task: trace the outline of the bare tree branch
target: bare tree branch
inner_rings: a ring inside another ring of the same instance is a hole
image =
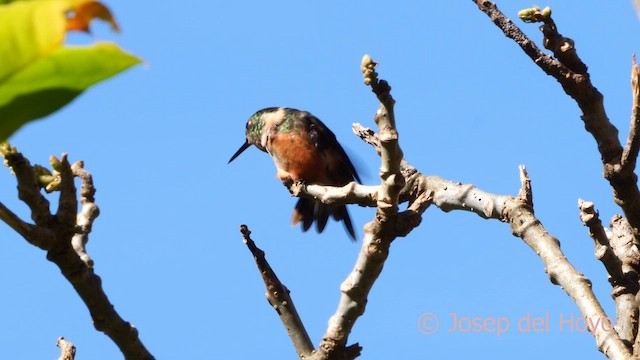
[[[578,202],[579,209],[581,210],[580,219],[589,229],[589,236],[593,239],[595,247],[595,255],[597,259],[601,261],[610,277],[611,282],[620,283],[623,277],[622,264],[621,260],[616,256],[610,244],[606,230],[602,225],[598,212],[595,211],[593,203],[579,199]]]
[[[574,268],[562,252],[559,241],[549,233],[535,216],[530,206],[515,198],[509,196],[489,194],[478,189],[471,185],[452,182],[438,177],[419,176],[411,180],[419,183],[413,186],[421,187],[425,191],[432,191],[435,205],[446,211],[457,209],[471,211],[484,218],[493,218],[510,223],[512,234],[522,239],[541,259],[545,265],[545,271],[553,284],[559,285],[574,301],[585,318],[593,324],[600,324],[608,318],[593,292],[590,281]],[[592,330],[599,350],[606,354],[611,359],[625,359],[631,355],[618,335],[613,331],[607,331],[606,327],[599,326]]]
[[[523,239],[542,260],[545,265],[545,271],[553,284],[559,285],[575,302],[585,318],[594,323],[601,323],[609,319],[591,289],[591,282],[574,268],[561,251],[559,241],[549,233],[535,216],[526,195],[518,198],[506,195],[498,195],[485,192],[472,185],[449,181],[436,176],[428,176],[422,175],[405,162],[405,176],[406,184],[401,193],[410,201],[423,194],[429,194],[434,204],[444,211],[461,210],[473,212],[485,219],[491,218],[510,223],[512,234]],[[607,331],[606,326],[592,328],[599,349],[612,359],[624,359],[631,354],[615,330]],[[358,284],[360,292],[368,292],[370,286],[362,290],[363,283],[373,281],[372,272],[364,272],[361,264],[369,255],[367,246],[370,241],[372,223],[367,225],[363,247],[354,272],[360,272],[366,276],[354,277],[350,276],[340,289],[350,289],[352,284]],[[363,307],[359,307],[343,295],[339,308],[346,308],[349,304],[353,313],[358,314],[363,311]],[[373,136],[364,136],[374,147],[378,145]],[[347,312],[336,312],[350,320],[354,314]],[[339,330],[346,333],[352,328],[335,326]],[[527,189],[528,176],[524,176],[523,188]],[[325,338],[322,345],[332,348]],[[521,190],[525,195],[528,190]]]
[[[380,141],[377,134],[373,130],[369,128],[365,127],[358,123],[352,124],[352,129],[355,134],[361,138],[364,142],[373,146],[379,156],[381,153],[381,148]],[[400,171],[405,179],[409,179],[409,178],[417,173],[417,170],[402,157],[400,164]],[[405,185],[405,188],[401,191],[400,196],[400,201],[403,202],[412,200],[404,195],[408,193],[408,189]],[[418,196],[414,194],[413,200]]]
[[[33,236],[34,232],[36,231],[37,227],[31,224],[26,223],[2,203],[0,201],[0,219],[8,225],[15,231],[26,239],[31,243],[37,242],[39,240]]]
[[[399,195],[405,184],[405,180],[400,167],[403,156],[398,141],[393,108],[395,102],[390,93],[391,88],[386,81],[377,79],[378,75],[375,71],[376,64],[369,56],[364,55],[361,68],[366,84],[370,85],[380,102],[380,106],[375,117],[380,133],[375,140],[380,146],[381,166],[380,171],[381,183],[377,192],[377,210],[374,220],[365,226],[365,233],[362,246],[353,270],[340,287],[342,294],[336,312],[329,320],[329,324],[321,343],[312,359],[352,359],[353,352],[346,345],[350,333],[358,317],[364,313],[368,294],[383,268],[392,241],[398,236],[403,236],[420,223],[421,215],[433,198],[429,195],[418,196],[410,208],[405,213],[398,214]]]
[[[98,207],[95,203],[94,197],[96,190],[93,184],[92,176],[88,171],[84,170],[84,164],[81,160],[71,165],[71,170],[74,176],[80,178],[82,182],[80,196],[80,202],[82,206],[80,211],[77,215],[77,226],[76,231],[71,241],[73,248],[87,266],[93,268],[93,262],[87,253],[85,247],[88,241],[89,233],[91,232],[93,223],[98,216],[100,212]]]
[[[423,192],[413,201],[405,211],[399,213],[398,216],[394,231],[398,237],[403,237],[407,235],[415,228],[419,226],[422,220],[422,215],[433,202],[433,192]]]
[[[51,182],[46,187],[47,191],[60,190],[60,202],[57,215],[52,215],[49,211],[49,203],[40,190],[35,168],[30,165],[28,160],[13,148],[3,144],[0,151],[16,176],[20,198],[28,205],[32,212],[31,217],[37,224],[29,225],[20,220],[6,207],[0,207],[0,218],[18,231],[26,240],[47,252],[47,259],[55,263],[86,305],[91,315],[95,328],[109,336],[124,354],[125,359],[147,360],[154,359],[139,339],[137,329],[121,318],[109,301],[102,287],[100,277],[95,274],[92,268],[92,262],[84,250],[84,244],[98,211],[93,201],[94,188],[89,173],[85,171],[76,163],[72,169],[64,153],[60,160],[52,156],[50,160],[56,176],[44,176]],[[77,214],[77,197],[74,181],[74,173],[83,180],[82,194],[83,206],[81,213]],[[72,243],[74,238],[80,242],[81,246]],[[44,170],[39,166],[39,172]]]
[[[61,349],[61,354],[58,360],[74,360],[75,358],[76,349],[74,345],[63,337],[60,337],[57,342],[57,346]]]
[[[526,195],[515,198],[505,195],[498,195],[485,192],[472,185],[449,181],[436,176],[426,176],[419,173],[409,164],[405,162],[406,182],[402,194],[409,199],[414,198],[419,194],[431,193],[435,204],[443,211],[460,210],[471,211],[484,218],[491,218],[511,223],[512,234],[523,239],[543,261],[546,267],[545,271],[553,283],[560,286],[574,301],[584,316],[593,323],[600,323],[609,319],[591,289],[591,282],[574,268],[561,251],[559,241],[548,232],[534,215],[533,210],[528,200],[527,191],[528,176],[524,176],[523,187],[519,193]],[[631,355],[625,344],[615,331],[607,331],[606,327],[597,327],[593,330],[599,350],[612,359],[625,359]],[[375,138],[365,129],[358,127],[358,134],[368,134],[362,138],[374,147],[378,146]]]
[[[621,162],[622,168],[620,171],[623,173],[632,173],[636,166],[636,162],[640,146],[640,81],[640,69],[636,62],[636,55],[633,53],[632,60],[631,81],[633,98],[632,113],[629,132],[626,144],[623,150]]]
[[[60,184],[59,188],[60,194],[58,209],[56,217],[60,225],[64,226],[66,231],[71,232],[69,233],[75,232],[76,216],[78,204],[76,196],[76,190],[74,182],[74,177],[69,163],[67,158],[67,154],[63,153],[59,161],[55,156],[50,156],[50,162],[54,170],[60,173]]]
[[[497,219],[510,224],[511,233],[520,238],[540,257],[551,282],[561,287],[574,301],[588,323],[601,324],[609,319],[594,294],[589,280],[574,268],[562,252],[559,241],[549,233],[534,215],[531,182],[523,166],[520,170],[522,187],[517,197],[487,193],[469,184],[462,184],[437,177],[423,175],[404,160],[398,142],[393,109],[394,102],[387,81],[378,80],[375,70],[376,63],[365,55],[362,68],[366,83],[371,86],[381,104],[375,118],[380,135],[355,123],[353,129],[366,142],[373,146],[381,157],[381,184],[377,190],[377,211],[375,219],[365,226],[365,236],[355,267],[341,286],[342,293],[338,307],[318,348],[310,359],[351,359],[345,346],[350,332],[359,316],[364,313],[368,293],[382,270],[392,240],[407,233],[418,224],[422,213],[432,202],[444,211],[459,210],[471,211],[486,219]],[[609,121],[605,113],[601,95],[591,83],[586,65],[579,59],[572,40],[561,36],[550,16],[550,9],[532,9],[531,18],[545,22],[541,29],[545,35],[545,46],[553,51],[558,60],[544,53],[489,1],[473,0],[507,36],[515,40],[536,64],[560,83],[567,94],[574,98],[582,110],[585,126],[595,139],[602,157],[606,177],[614,188],[614,198],[629,218],[631,233],[637,238],[640,221],[640,198],[635,177],[619,172],[622,148],[617,138],[617,130]],[[624,334],[624,341],[615,330],[604,326],[589,327],[599,350],[611,359],[627,359],[632,355],[628,347],[630,336],[638,331],[634,322],[620,322],[619,328]],[[301,188],[291,192],[298,195],[321,197],[327,196],[327,201],[342,203],[356,202],[367,205],[369,196],[351,185],[339,189],[323,188]],[[394,226],[405,214],[410,221],[407,229]],[[398,213],[398,203],[409,200],[409,209],[403,213]],[[615,253],[616,246],[611,245],[616,257],[622,259],[622,277],[626,276],[623,255]]]
[[[617,258],[620,259],[623,277],[618,284],[614,284],[612,295],[616,301],[616,308],[617,320],[616,329],[623,332],[621,336],[626,342],[629,347],[636,341],[638,329],[638,304],[636,298],[639,290],[638,281],[640,278],[638,272],[640,261],[640,253],[637,241],[636,243],[631,229],[627,220],[619,215],[614,215],[610,223],[612,231],[610,234],[609,239],[612,249]]]
[[[266,296],[271,306],[276,310],[292,341],[297,353],[301,359],[309,358],[314,350],[313,345],[305,328],[298,314],[288,289],[279,279],[265,258],[265,253],[255,245],[255,243],[250,237],[251,233],[246,225],[241,225],[240,230],[243,237],[243,241],[247,246],[253,255],[255,261],[267,289]]]
[[[311,184],[307,185],[302,182],[292,183],[289,189],[292,195],[296,197],[305,196],[319,200],[326,204],[357,204],[362,206],[375,207],[377,200],[377,192],[380,186],[370,186],[362,185],[352,182],[342,187],[337,187],[317,185]]]
[[[552,76],[562,83],[560,79],[571,76],[571,71],[561,63],[545,53],[532,41],[507,17],[499,10],[493,2],[485,0],[473,0],[484,13],[488,15],[493,22],[501,29],[506,36],[514,40],[531,59],[548,75]]]
[[[32,220],[38,225],[46,226],[51,223],[52,217],[49,208],[49,201],[41,194],[34,170],[27,159],[23,157],[21,153],[19,153],[13,149],[15,151],[7,152],[1,152],[14,173],[18,181],[18,197],[30,208]]]
[[[436,176],[424,176],[417,171],[406,162],[407,169],[413,169],[405,174],[406,184],[402,191],[403,195],[410,199],[425,193],[432,194],[434,204],[444,211],[461,210],[473,212],[482,217],[496,219],[509,223],[513,235],[521,238],[541,259],[545,265],[545,271],[553,284],[558,285],[572,298],[585,318],[593,324],[600,323],[609,319],[592,291],[590,281],[574,268],[561,251],[559,241],[549,233],[535,216],[531,207],[525,199],[504,195],[498,195],[485,192],[472,185],[449,181]],[[626,359],[630,352],[616,332],[610,331],[603,325],[592,329],[599,350],[604,353],[611,359]],[[367,141],[375,147],[377,142],[369,136]]]
[[[544,44],[553,50],[558,60],[554,59],[550,56],[545,54],[510,20],[497,8],[493,2],[486,0],[474,0],[480,9],[488,15],[491,19],[504,33],[508,37],[514,40],[533,61],[546,73],[554,77],[561,85],[566,93],[574,99],[582,112],[582,119],[588,132],[592,134],[597,143],[604,169],[604,176],[610,183],[613,189],[614,200],[620,206],[632,227],[635,239],[640,241],[640,192],[637,185],[637,176],[627,167],[622,167],[622,159],[623,149],[618,138],[618,131],[607,117],[603,102],[603,95],[591,84],[590,77],[574,49],[573,41],[561,36],[552,20],[550,11],[542,18],[536,14],[535,8],[525,10],[534,10],[529,22],[540,21],[545,24],[540,28],[545,37]]]
[[[551,9],[548,7],[542,10],[536,7],[522,11],[518,14],[525,22],[541,22],[544,24],[540,26],[540,30],[544,35],[543,46],[552,51],[555,57],[560,63],[571,71],[578,74],[587,74],[587,67],[578,56],[572,39],[564,37],[559,33],[555,23],[551,16]],[[521,16],[523,11],[525,12],[526,16]]]
[[[579,200],[580,216],[581,221],[589,228],[589,235],[594,241],[596,258],[602,262],[608,272],[612,290],[611,295],[616,304],[616,331],[629,350],[632,350],[638,328],[638,305],[636,299],[639,288],[638,283],[638,273],[627,264],[622,263],[632,258],[623,255],[629,252],[627,247],[625,251],[617,251],[616,246],[627,246],[619,241],[609,242],[614,235],[603,227],[593,203]],[[633,242],[633,236],[629,231],[627,240]]]

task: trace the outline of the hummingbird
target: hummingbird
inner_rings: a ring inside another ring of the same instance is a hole
[[[246,141],[230,159],[229,164],[252,144],[272,157],[277,170],[276,177],[286,183],[303,182],[309,184],[332,186],[343,186],[353,181],[361,182],[354,166],[331,130],[321,121],[311,113],[291,108],[277,107],[269,107],[258,111],[249,118],[246,125]],[[337,221],[342,221],[351,239],[355,242],[355,233],[346,205],[329,205],[310,198],[299,198],[293,212],[292,226],[302,222],[302,229],[306,232],[315,221],[318,234],[323,231],[330,215]]]

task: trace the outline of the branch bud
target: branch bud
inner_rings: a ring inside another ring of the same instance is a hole
[[[365,54],[362,59],[361,64],[361,70],[364,76],[364,82],[366,85],[370,85],[373,83],[377,83],[377,78],[378,74],[376,73],[375,68],[378,64],[372,60],[371,55]]]

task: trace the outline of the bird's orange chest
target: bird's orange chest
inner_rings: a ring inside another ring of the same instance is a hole
[[[268,150],[275,162],[278,172],[277,177],[283,179],[287,177],[291,177],[295,181],[303,180],[309,183],[317,183],[325,178],[326,167],[324,163],[323,156],[314,143],[311,142],[308,137],[302,136],[297,130],[275,132],[269,139]]]

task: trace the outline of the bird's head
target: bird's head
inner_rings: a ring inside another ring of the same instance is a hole
[[[246,141],[230,159],[228,163],[232,162],[236,158],[243,152],[252,145],[254,145],[264,152],[266,150],[262,142],[263,130],[266,120],[266,115],[275,113],[280,108],[266,108],[254,113],[247,122],[246,127]]]

